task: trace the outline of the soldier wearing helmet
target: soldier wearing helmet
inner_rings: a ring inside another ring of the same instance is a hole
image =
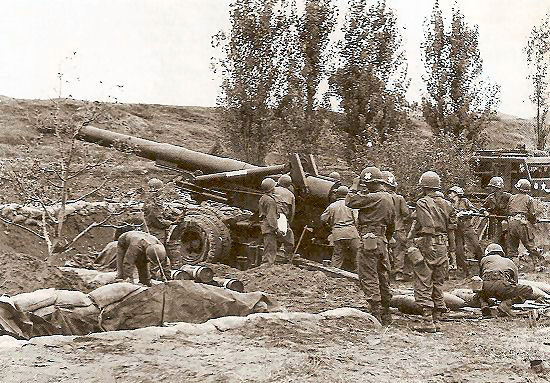
[[[334,171],[332,172],[327,176],[334,179],[338,182],[341,181],[341,176],[338,172]]]
[[[354,210],[345,205],[345,199],[349,191],[346,186],[340,186],[336,191],[336,201],[331,203],[322,214],[320,218],[322,222],[327,224],[331,227],[334,246],[333,247],[333,253],[331,261],[331,265],[338,268],[342,268],[345,260],[349,259],[351,265],[355,268],[357,256],[360,246],[360,238],[356,227]]]
[[[518,250],[520,241],[527,250],[534,261],[538,259],[540,255],[535,245],[533,232],[529,224],[537,221],[533,198],[528,194],[531,189],[531,183],[526,179],[520,179],[515,186],[519,193],[511,196],[508,203],[508,212],[509,216],[508,227],[508,256],[514,260],[518,257]]]
[[[166,255],[165,249],[158,239],[152,235],[141,231],[129,231],[119,236],[117,244],[117,254],[116,258],[117,266],[117,279],[123,280],[128,279],[132,280],[133,270],[134,265],[137,269],[140,283],[151,287],[150,263],[160,268],[160,274],[158,277],[162,280],[169,280],[171,277],[170,263]]]
[[[458,186],[454,186],[449,189],[448,194],[451,200],[453,206],[457,214],[458,220],[458,224],[455,233],[456,257],[456,266],[467,278],[469,274],[468,266],[466,262],[465,245],[472,250],[476,259],[480,260],[483,255],[483,251],[480,245],[477,233],[473,225],[470,213],[478,212],[473,204],[464,196],[464,190]]]
[[[260,224],[263,240],[264,249],[263,256],[263,260],[272,266],[275,263],[277,251],[277,246],[278,224],[277,225],[278,215],[277,202],[274,194],[276,183],[272,178],[265,178],[261,184],[261,189],[264,193],[260,198],[258,205],[258,213],[260,220]]]
[[[357,269],[360,285],[368,300],[371,312],[375,317],[379,318],[384,325],[391,323],[391,316],[389,307],[391,296],[389,285],[390,262],[387,249],[387,245],[393,234],[395,223],[395,216],[392,197],[383,189],[384,179],[382,173],[377,167],[369,166],[362,171],[360,176],[356,178],[345,200],[345,205],[353,209],[359,209],[358,218],[358,227],[362,242],[362,247],[357,256]],[[360,185],[364,185],[369,192],[358,191]]]
[[[291,176],[284,174],[279,177],[278,184],[274,190],[274,196],[277,203],[278,214],[279,216],[284,215],[287,223],[287,229],[285,233],[280,233],[277,240],[282,242],[284,246],[284,252],[287,259],[289,260],[294,250],[294,233],[290,226],[295,214],[295,196],[293,192],[292,181]]]
[[[483,281],[482,290],[478,293],[480,298],[482,312],[484,316],[491,316],[491,311],[489,308],[489,298],[496,298],[502,302],[498,305],[498,310],[501,315],[509,316],[513,316],[512,310],[512,303],[522,303],[532,295],[532,287],[518,284],[518,269],[512,260],[504,257],[505,255],[503,248],[499,244],[493,243],[488,245],[485,251],[485,255],[480,262],[480,275]]]
[[[394,175],[388,171],[382,171],[386,185],[386,189],[392,198],[395,214],[395,229],[393,237],[395,241],[395,244],[392,250],[392,273],[396,281],[401,281],[410,280],[412,277],[412,270],[410,264],[405,259],[407,236],[405,224],[405,220],[410,217],[410,210],[405,199],[402,195],[396,193],[397,183]]]
[[[423,308],[423,324],[416,328],[419,332],[435,332],[439,329],[438,322],[442,313],[447,311],[443,296],[442,287],[448,272],[448,250],[454,253],[454,231],[456,227],[456,214],[451,204],[437,193],[440,188],[440,179],[438,174],[432,171],[427,171],[420,176],[419,185],[422,189],[423,196],[417,201],[413,224],[408,235],[408,239],[414,239],[414,247],[409,248],[408,257],[413,265],[415,285],[415,300]]]
[[[490,193],[483,202],[482,207],[489,215],[504,217],[508,215],[508,205],[511,194],[503,190],[504,184],[503,178],[496,176],[490,179],[488,186]],[[505,249],[507,245],[506,240],[506,232],[503,228],[503,222],[506,218],[490,217],[489,220],[489,234],[493,242],[500,244]]]
[[[165,188],[162,180],[155,178],[151,178],[148,182],[148,190],[145,194],[143,206],[143,220],[145,224],[146,231],[158,238],[168,251],[168,255],[173,265],[179,265],[180,261],[179,247],[176,241],[169,241],[169,234],[170,226],[180,220],[184,213],[183,211],[165,206]]]

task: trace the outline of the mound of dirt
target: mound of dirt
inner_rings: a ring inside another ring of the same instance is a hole
[[[287,264],[270,266],[264,265],[244,271],[237,270],[225,265],[210,265],[218,277],[235,278],[241,280],[245,287],[245,291],[262,291],[274,295],[280,305],[292,311],[318,312],[339,307],[363,307],[367,305],[364,296],[355,283],[345,279],[327,277],[323,272],[306,270]]]
[[[5,293],[11,295],[32,291],[43,288],[52,288],[74,290],[79,290],[87,293],[89,290],[85,283],[75,274],[71,276],[64,275],[57,267],[49,265],[46,261],[37,258],[27,254],[12,252],[2,252],[0,255],[0,293]]]

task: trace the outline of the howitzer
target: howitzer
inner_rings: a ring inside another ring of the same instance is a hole
[[[287,164],[268,166],[259,166],[233,159],[211,155],[194,151],[175,145],[135,137],[85,125],[79,132],[78,139],[107,147],[122,148],[130,148],[135,155],[154,161],[157,166],[176,172],[180,175],[177,185],[184,191],[188,192],[196,202],[212,201],[239,208],[249,212],[256,212],[261,194],[260,185],[263,178],[269,176],[275,178],[284,173],[289,173],[295,190],[296,202],[295,219],[291,226],[295,233],[302,233],[305,226],[313,229],[303,241],[301,247],[302,252],[310,259],[319,260],[330,257],[331,248],[325,240],[329,233],[320,222],[320,215],[330,202],[334,192],[340,185],[339,181],[319,174],[314,157],[310,155],[291,154]],[[172,231],[170,240],[180,242],[179,249],[184,263],[195,264],[204,261],[219,261],[243,268],[259,264],[260,256],[261,235],[256,214],[243,214],[228,216],[213,209],[198,205],[185,206],[186,215]]]

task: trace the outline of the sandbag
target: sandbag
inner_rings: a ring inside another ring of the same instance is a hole
[[[480,302],[475,292],[471,289],[461,288],[463,289],[456,289],[452,291],[451,290],[451,294],[456,296],[464,300],[467,307],[480,307]]]
[[[43,307],[32,312],[33,314],[42,318],[46,318],[46,319],[56,310],[56,306],[55,305],[51,305],[49,306]]]
[[[550,295],[546,293],[538,287],[538,283],[533,281],[522,279],[518,281],[518,284],[526,285],[531,287],[533,291],[533,295],[529,298],[535,300],[541,298],[550,298]]]
[[[93,303],[89,296],[79,291],[71,290],[56,290],[55,293],[57,298],[56,299],[55,306],[60,307],[86,307],[92,305]]]
[[[141,286],[130,283],[124,282],[114,283],[103,286],[96,289],[89,293],[89,296],[94,303],[100,308],[102,308],[110,304],[120,301],[132,293],[139,289],[147,289]]]
[[[18,309],[24,312],[32,312],[41,308],[52,305],[56,302],[55,288],[49,288],[47,289],[40,289],[33,292],[19,294],[12,297],[12,300],[16,307]]]
[[[550,295],[550,284],[540,281],[533,281],[522,279],[518,280],[518,284],[522,284],[531,286],[531,287],[535,286],[542,291],[547,294]]]
[[[390,301],[390,307],[393,307],[399,309],[399,311],[405,314],[409,314],[420,315],[422,314],[422,307],[415,301],[414,296],[410,295],[394,295]]]
[[[102,310],[100,322],[102,329],[107,330],[133,329],[158,325],[164,322],[176,322],[203,323],[210,319],[225,316],[244,316],[253,313],[259,302],[264,302],[263,311],[266,304],[268,312],[278,309],[277,304],[262,292],[240,293],[218,287],[197,283],[187,280],[176,280],[153,286]]]
[[[392,297],[390,303],[390,307],[398,308],[400,312],[407,314],[422,315],[422,307],[415,301],[414,296],[410,295],[396,295]],[[467,306],[464,300],[454,295],[444,291],[443,296],[446,306],[451,310],[457,310],[461,308]]]

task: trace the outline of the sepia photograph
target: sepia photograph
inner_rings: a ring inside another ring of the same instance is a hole
[[[0,383],[56,382],[125,383],[363,382],[382,383],[550,383],[550,0],[0,0],[0,347]]]

